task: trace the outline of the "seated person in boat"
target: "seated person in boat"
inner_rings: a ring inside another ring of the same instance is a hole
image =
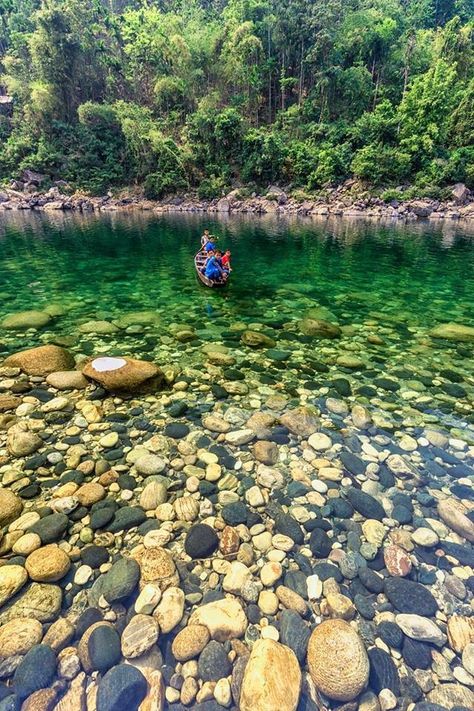
[[[226,250],[221,259],[221,264],[223,268],[227,273],[227,274],[231,272],[232,271],[230,263],[230,258],[231,254],[230,250]]]
[[[213,240],[214,238],[209,237],[208,241],[206,243],[203,248],[205,252],[214,252],[216,249],[216,245],[214,241]]]
[[[212,252],[206,262],[204,270],[204,275],[209,279],[213,281],[218,281],[226,276],[226,275],[220,263],[220,253],[218,249],[216,252]]]

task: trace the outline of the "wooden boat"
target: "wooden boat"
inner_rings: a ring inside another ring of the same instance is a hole
[[[201,270],[204,266],[207,259],[207,255],[200,250],[195,256],[194,260],[196,272],[199,279],[204,285],[210,288],[221,288],[226,286],[228,279],[222,278],[218,280],[212,280],[208,278],[203,274]]]

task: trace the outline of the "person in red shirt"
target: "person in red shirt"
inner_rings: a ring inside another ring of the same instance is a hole
[[[221,256],[221,260],[222,268],[229,274],[232,270],[230,264],[230,259],[231,253],[228,249],[226,251],[222,257]]]

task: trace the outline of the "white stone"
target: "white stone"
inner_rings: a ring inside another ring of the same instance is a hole
[[[318,575],[314,574],[307,577],[306,582],[307,584],[308,596],[310,600],[316,600],[320,598],[322,594],[323,590],[323,584]]]
[[[250,570],[244,564],[237,561],[232,561],[230,569],[224,578],[222,584],[223,589],[227,592],[235,594],[241,594],[243,587],[252,577]]]
[[[147,583],[139,594],[135,603],[135,612],[138,614],[152,614],[155,609],[161,600],[162,594],[159,586],[154,583]]]
[[[319,432],[311,435],[308,440],[309,445],[316,451],[325,451],[331,448],[332,444],[330,437],[323,433]]]
[[[92,360],[92,367],[98,372],[108,372],[116,370],[126,365],[126,360],[122,358],[110,357],[100,357]]]
[[[446,636],[434,622],[428,618],[413,614],[398,614],[395,621],[405,634],[412,639],[431,643],[441,647],[446,643]]]

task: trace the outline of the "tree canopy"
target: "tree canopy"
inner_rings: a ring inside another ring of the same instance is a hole
[[[353,177],[372,187],[386,188],[409,184],[429,192],[459,180],[474,188],[474,0],[3,0],[0,6],[0,90],[12,97],[14,111],[0,113],[0,180],[15,177],[30,168],[93,193],[135,184],[153,198],[194,187],[202,197],[214,197],[240,184],[259,190],[275,182],[305,191],[316,191]]]

